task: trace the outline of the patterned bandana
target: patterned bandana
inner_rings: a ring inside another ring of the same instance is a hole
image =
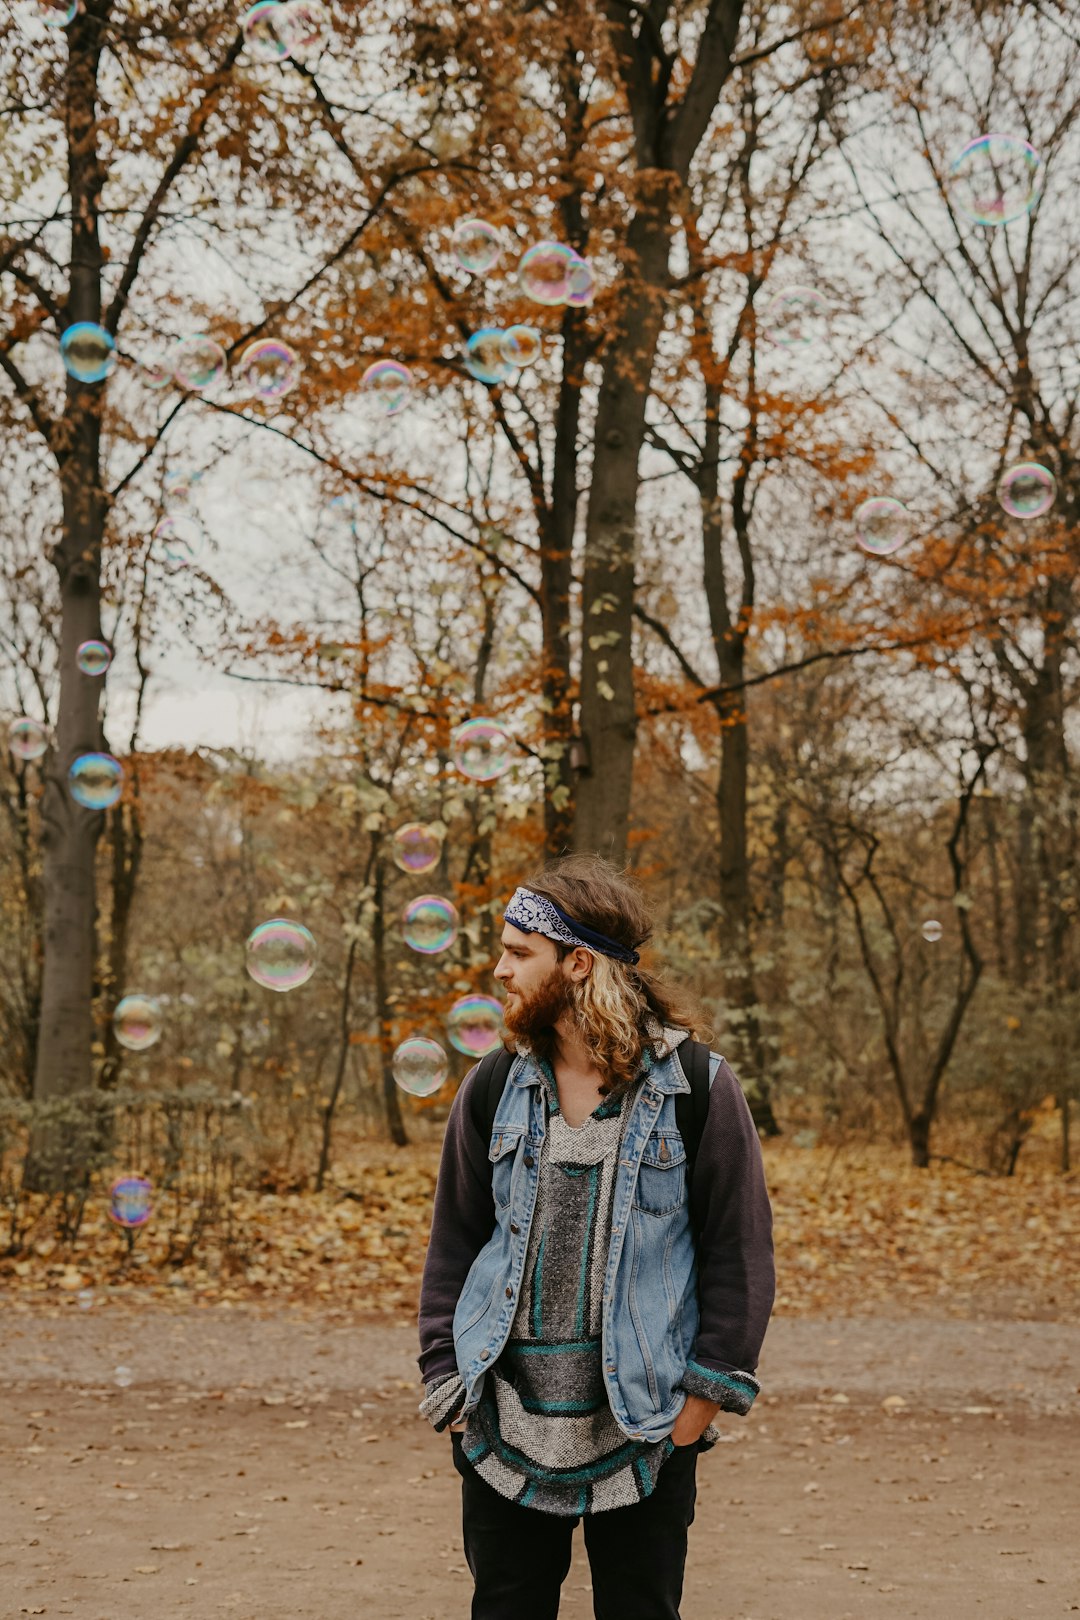
[[[631,965],[639,963],[639,953],[573,919],[551,900],[526,888],[518,887],[503,914],[506,922],[526,933],[537,933],[571,946],[580,946]]]

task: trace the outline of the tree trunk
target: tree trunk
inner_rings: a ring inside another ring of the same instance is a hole
[[[574,837],[577,850],[598,852],[620,863],[626,858],[636,729],[631,629],[634,601],[638,467],[655,352],[664,314],[675,176],[656,170],[642,174],[636,213],[626,235],[627,280],[622,304],[606,355],[598,402],[586,530],[582,598],[581,729],[588,757],[577,786]]]
[[[82,384],[68,377],[64,415],[57,427],[54,449],[60,468],[64,528],[53,558],[59,575],[61,602],[60,693],[55,740],[43,791],[43,966],[41,1020],[33,1096],[39,1101],[90,1089],[95,928],[95,854],[103,817],[76,804],[68,791],[67,772],[78,754],[100,750],[99,685],[79,671],[75,657],[80,642],[100,638],[100,566],[106,511],[100,464],[100,418],[103,384]],[[66,320],[100,322],[102,253],[97,230],[101,175],[96,146],[96,88],[102,18],[82,12],[69,25],[65,115],[71,210],[71,268]],[[26,1171],[32,1186],[54,1181],[61,1148],[55,1129],[35,1132]]]
[[[391,1028],[392,1018],[389,999],[385,941],[385,866],[381,856],[376,856],[374,867],[372,941],[376,1025],[378,1033],[378,1056],[387,1121],[392,1142],[399,1147],[408,1145],[397,1085],[392,1072]]]

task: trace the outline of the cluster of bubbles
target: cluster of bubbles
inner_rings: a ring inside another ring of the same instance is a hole
[[[241,24],[246,49],[254,59],[266,62],[280,62],[290,58],[301,60],[320,49],[326,38],[328,23],[326,10],[319,0],[259,0],[242,15]]]
[[[542,352],[542,339],[539,330],[528,325],[518,324],[505,330],[492,327],[480,329],[469,338],[466,346],[464,363],[471,376],[486,385],[495,385],[508,379],[517,368],[532,365]]]
[[[503,1011],[501,1003],[496,998],[471,993],[456,1000],[447,1014],[446,1025],[450,1043],[455,1049],[472,1058],[478,1059],[500,1046],[503,1036]],[[448,1070],[447,1054],[439,1042],[425,1036],[415,1036],[405,1040],[396,1049],[392,1058],[392,1070],[396,1083],[409,1094],[424,1097],[438,1091],[447,1078]]]
[[[146,354],[137,362],[145,385],[155,390],[173,383],[185,392],[206,393],[222,381],[228,371],[228,357],[222,344],[204,332],[177,339],[167,352]],[[251,342],[243,351],[237,363],[238,379],[251,396],[268,405],[280,400],[297,385],[303,368],[295,349],[280,339],[268,337]],[[68,375],[79,384],[93,384],[105,380],[117,367],[116,343],[110,333],[98,323],[80,321],[65,329],[60,341],[61,358]]]
[[[520,258],[516,274],[519,288],[531,300],[549,307],[564,305],[581,307],[591,303],[595,295],[595,277],[589,262],[566,244],[552,241],[542,241],[527,249]],[[458,222],[452,234],[452,249],[459,264],[472,275],[484,275],[496,267],[503,253],[499,230],[481,218],[467,218]]]

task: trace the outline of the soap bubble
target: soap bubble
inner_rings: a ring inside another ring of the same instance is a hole
[[[592,303],[595,293],[595,281],[593,272],[589,263],[575,254],[571,262],[567,279],[567,292],[565,302],[573,307],[582,307]]]
[[[487,385],[494,385],[505,381],[513,372],[514,364],[506,358],[503,346],[505,335],[501,329],[483,328],[469,338],[466,346],[465,367],[475,379]]]
[[[112,653],[107,644],[99,640],[87,640],[78,646],[76,654],[76,665],[82,673],[92,677],[99,677],[105,674],[111,664]]]
[[[113,1377],[113,1381],[119,1388],[126,1388],[130,1386],[133,1380],[133,1375],[131,1369],[125,1365],[119,1365],[114,1370]]]
[[[11,722],[8,731],[9,749],[15,757],[24,761],[32,761],[38,759],[47,751],[49,744],[49,730],[44,724],[30,717],[22,716]]]
[[[921,930],[922,936],[927,942],[936,943],[942,938],[944,929],[941,922],[935,919],[927,919],[922,925]]]
[[[905,544],[910,534],[910,515],[901,503],[889,497],[875,497],[862,502],[855,514],[858,544],[866,552],[875,556],[885,556],[893,554]]]
[[[278,21],[279,34],[287,55],[298,60],[302,60],[322,47],[328,31],[328,18],[326,10],[319,0],[288,0],[283,9],[283,15]]]
[[[397,1047],[392,1058],[392,1072],[397,1085],[412,1095],[426,1097],[438,1091],[447,1078],[448,1063],[445,1051],[436,1041],[427,1038],[418,1037],[407,1039]]]
[[[452,238],[453,251],[460,265],[471,273],[482,274],[492,269],[501,257],[501,246],[498,231],[485,221],[476,217],[460,221],[455,227]]]
[[[1001,505],[1008,515],[1023,519],[1031,519],[1045,514],[1054,503],[1056,495],[1056,481],[1051,471],[1040,463],[1025,462],[1013,466],[1004,473],[998,484],[998,494]]]
[[[420,874],[429,871],[439,862],[442,846],[442,834],[430,826],[420,823],[408,823],[397,829],[393,836],[391,851],[393,860],[400,870],[413,874]]]
[[[456,766],[465,775],[477,781],[490,781],[502,776],[511,765],[512,740],[498,722],[485,718],[476,718],[465,723],[455,731],[452,740],[452,755]]]
[[[110,1200],[109,1217],[118,1224],[130,1229],[144,1225],[149,1219],[152,1212],[152,1183],[146,1177],[131,1175],[116,1179],[110,1189]]]
[[[124,997],[118,1003],[113,1016],[113,1029],[118,1043],[128,1050],[143,1051],[157,1043],[162,1033],[163,1017],[160,1003],[153,997],[135,993]]]
[[[402,930],[405,941],[414,950],[421,954],[437,954],[452,946],[457,936],[459,919],[456,907],[449,901],[436,895],[425,895],[412,900],[404,909],[402,916]]]
[[[249,975],[263,987],[282,992],[297,988],[311,978],[316,966],[316,943],[310,931],[302,925],[286,918],[276,918],[264,922],[253,930],[246,943],[246,964]]]
[[[172,351],[173,376],[179,386],[190,391],[200,392],[209,389],[224,376],[227,365],[227,357],[222,346],[206,334],[196,334],[178,341]]]
[[[198,558],[203,548],[203,534],[199,526],[193,519],[180,516],[170,516],[163,519],[155,528],[153,538],[160,546],[166,559],[177,566],[187,566]]]
[[[88,1310],[92,1308],[95,1302],[95,1296],[93,1290],[88,1288],[83,1288],[78,1291],[76,1297],[78,1307],[82,1310]]]
[[[239,360],[239,372],[244,385],[264,401],[274,401],[281,398],[297,385],[302,366],[296,352],[285,343],[275,339],[262,339],[251,344],[244,351]]]
[[[412,375],[408,367],[393,360],[386,359],[375,362],[366,369],[361,379],[361,386],[379,406],[386,415],[392,415],[402,410],[408,401],[413,381]]]
[[[75,759],[68,771],[68,780],[72,796],[78,804],[91,810],[102,811],[115,805],[121,797],[123,785],[123,766],[108,753],[86,753]]]
[[[241,24],[246,49],[256,61],[280,61],[288,55],[288,47],[284,37],[286,7],[273,0],[259,0],[242,15]]]
[[[534,363],[542,354],[542,336],[539,330],[529,325],[518,324],[510,327],[502,334],[501,343],[502,356],[509,365],[521,367]]]
[[[202,478],[202,472],[181,467],[172,469],[166,474],[163,483],[164,503],[168,511],[190,507],[195,489]]]
[[[30,13],[37,22],[49,28],[65,28],[72,22],[81,9],[80,0],[42,0],[38,0]]]
[[[533,301],[549,306],[565,304],[570,288],[571,269],[578,257],[568,245],[552,242],[542,242],[525,251],[519,263],[517,275],[522,291]]]
[[[810,287],[793,286],[780,293],[767,304],[763,316],[763,329],[767,337],[776,344],[790,347],[810,345],[824,334],[827,302],[821,293]]]
[[[503,1021],[503,1005],[493,997],[477,994],[463,996],[453,1003],[447,1016],[447,1032],[452,1045],[460,1052],[478,1058],[497,1048],[502,1043]]]
[[[1023,216],[1031,210],[1038,198],[1041,186],[1039,156],[1027,141],[1014,136],[992,133],[973,139],[954,159],[948,171],[951,191],[956,207],[976,224],[998,226]]]
[[[156,390],[166,387],[173,380],[173,365],[170,357],[159,351],[151,351],[139,357],[136,364],[140,378],[147,387]]]
[[[61,355],[67,374],[80,383],[93,384],[105,379],[115,368],[117,361],[114,340],[102,326],[92,322],[79,322],[67,327],[60,340]]]

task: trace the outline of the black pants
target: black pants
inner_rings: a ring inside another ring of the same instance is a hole
[[[694,1518],[698,1442],[675,1448],[661,1467],[651,1496],[633,1505],[585,1515],[584,1539],[591,1571],[595,1620],[678,1620],[687,1548],[687,1531]],[[470,1620],[557,1620],[562,1583],[571,1565],[573,1533],[580,1517],[555,1515],[510,1502],[482,1480],[462,1454],[462,1434],[451,1431],[454,1465],[462,1478],[464,1551],[475,1584]]]

